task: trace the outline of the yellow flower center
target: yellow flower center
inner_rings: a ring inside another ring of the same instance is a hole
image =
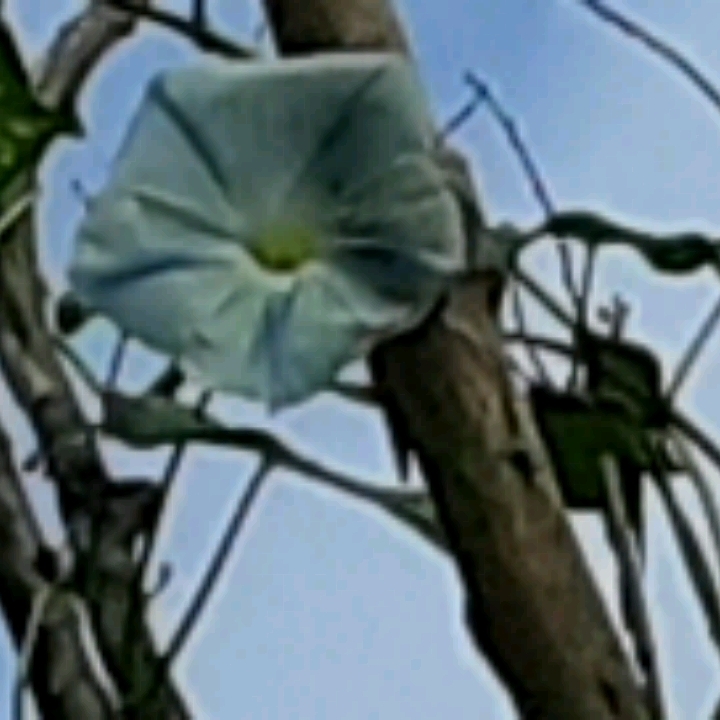
[[[321,246],[320,233],[308,223],[291,222],[276,222],[267,226],[257,239],[252,249],[253,255],[260,264],[267,269],[280,272],[288,272],[296,269],[309,260],[316,258],[320,255]]]

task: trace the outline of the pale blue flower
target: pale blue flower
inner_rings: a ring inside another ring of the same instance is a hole
[[[398,55],[349,53],[320,55],[308,58],[204,66],[163,73],[151,83],[121,149],[109,185],[90,205],[80,228],[70,278],[79,297],[150,346],[174,357],[191,375],[211,387],[263,400],[276,407],[301,400],[326,386],[344,364],[363,355],[377,340],[417,324],[433,305],[452,274],[462,269],[464,243],[460,210],[433,155],[434,133],[416,70]]]

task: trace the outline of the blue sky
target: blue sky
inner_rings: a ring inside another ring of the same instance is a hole
[[[452,564],[380,515],[297,478],[277,473],[264,490],[205,618],[182,657],[176,672],[199,720],[390,719],[401,717],[506,720],[514,716],[505,692],[471,648],[461,621],[462,599]],[[487,81],[514,117],[536,156],[558,207],[592,207],[655,230],[720,228],[720,133],[715,112],[675,75],[648,54],[590,16],[572,0],[505,0],[501,2],[406,0],[401,6],[439,120],[448,117],[470,97],[461,75],[470,68]],[[55,287],[61,287],[82,205],[70,187],[76,178],[92,193],[102,186],[111,158],[148,78],[158,70],[198,60],[188,43],[145,25],[135,38],[114,51],[90,81],[80,103],[88,139],[56,143],[43,166],[43,199],[39,209],[42,262]],[[720,693],[717,661],[710,653],[704,626],[654,495],[649,501],[649,588],[671,718],[706,718]],[[252,466],[252,458],[241,454],[197,449],[189,452],[162,536],[159,558],[173,561],[174,580],[157,601],[154,618],[161,642],[169,636]],[[595,298],[605,303],[617,289],[633,300],[628,333],[655,345],[670,371],[718,292],[710,272],[671,282],[657,280],[636,257],[615,249],[604,255]],[[323,396],[272,421],[273,427],[307,451],[373,482],[390,482],[393,463],[377,416]],[[490,218],[530,224],[541,216],[500,130],[481,112],[455,138],[470,158]],[[713,0],[694,0],[692,7],[677,0],[625,0],[621,6],[680,47],[707,72],[720,78],[720,52],[716,39],[717,5]],[[6,11],[30,60],[40,55],[63,21],[84,5],[78,0],[7,0]],[[718,345],[714,340],[681,396],[681,404],[716,435],[720,430]],[[616,617],[614,566],[596,521],[582,517],[573,522]],[[260,18],[256,3],[210,0],[211,21],[221,30],[247,41]],[[136,454],[111,445],[107,456],[121,476],[160,471],[166,453]],[[95,323],[77,343],[99,373],[107,364],[114,336],[109,324]],[[159,368],[157,358],[135,347],[120,378],[127,389],[139,388]],[[549,247],[535,249],[526,264],[546,285],[560,292],[558,265]],[[212,408],[227,421],[271,423],[260,408],[224,398]],[[0,386],[0,407],[22,457],[32,447],[27,427]],[[30,476],[33,501],[57,537],[58,528],[47,483]],[[5,635],[0,635],[0,698],[8,698],[14,663]],[[554,330],[543,314],[528,307],[529,321],[536,330]],[[185,12],[189,2],[165,2],[162,7]],[[699,516],[691,492],[683,494],[687,509]]]

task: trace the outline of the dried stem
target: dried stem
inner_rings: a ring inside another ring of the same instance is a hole
[[[228,559],[244,523],[259,492],[271,466],[267,459],[263,457],[258,468],[252,476],[235,509],[221,538],[220,542],[186,611],[166,650],[138,696],[127,701],[126,707],[141,707],[157,690],[159,683],[168,672],[172,664],[184,646],[197,623]]]
[[[26,661],[31,648],[36,662],[21,665],[20,672],[28,670],[32,688],[42,716],[56,720],[112,720],[112,702],[89,657],[83,640],[76,604],[65,595],[53,603],[38,603],[39,599],[50,590],[47,581],[38,571],[37,563],[42,541],[20,477],[12,461],[9,439],[0,427],[0,579],[0,604],[12,639],[21,657],[23,647],[27,648]],[[36,623],[36,634],[33,638],[32,607],[40,609],[43,604],[45,608],[42,624]]]
[[[128,0],[112,0],[111,5],[138,18],[155,23],[187,38],[201,49],[231,59],[250,59],[258,57],[256,51],[241,45],[228,38],[211,31],[207,27],[206,17],[203,0],[194,0],[193,12],[191,18],[187,19],[170,12],[154,8],[148,5],[139,5]]]
[[[710,337],[720,319],[720,297],[716,302],[701,325],[695,337],[690,343],[677,368],[666,392],[666,402],[669,404],[673,402]]]
[[[529,357],[536,370],[539,379],[542,384],[550,386],[554,384],[538,352],[537,346],[533,344],[527,344],[526,349]],[[525,318],[519,294],[519,290],[516,285],[512,288],[513,308],[516,323],[519,334],[526,335],[526,327]]]
[[[610,541],[615,550],[619,565],[621,595],[623,599],[622,606],[626,624],[634,640],[637,659],[645,674],[648,706],[653,720],[661,720],[665,717],[661,692],[661,682],[657,657],[657,652],[653,638],[649,613],[643,591],[642,568],[640,556],[627,515],[622,492],[622,478],[616,461],[613,456],[606,454],[601,459],[607,512],[606,517]]]
[[[152,639],[143,619],[138,619],[134,631],[133,656],[129,665],[117,637],[132,590],[127,573],[133,562],[132,547],[134,539],[150,521],[155,500],[152,489],[146,482],[115,483],[104,467],[91,429],[66,377],[45,319],[46,290],[38,269],[34,225],[27,213],[8,231],[0,248],[0,361],[9,387],[30,417],[37,434],[49,474],[58,486],[60,507],[75,554],[75,581],[89,607],[97,644],[119,690],[124,693],[133,682],[135,672],[156,658]],[[35,85],[39,101],[49,108],[72,108],[87,76],[106,52],[134,29],[133,17],[101,0],[93,0],[84,11],[62,26],[37,74]],[[154,713],[146,717],[180,720],[188,717],[184,704],[170,683],[166,683]],[[35,187],[34,169],[4,190],[0,203],[6,208]],[[105,717],[84,713],[83,705],[76,705],[70,717]],[[47,717],[65,717],[61,713]]]

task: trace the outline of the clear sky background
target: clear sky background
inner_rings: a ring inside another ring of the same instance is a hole
[[[258,502],[219,589],[176,672],[198,720],[362,720],[510,719],[514,715],[507,695],[472,648],[461,620],[462,597],[452,564],[380,514],[287,474],[275,473]],[[439,121],[454,113],[471,96],[461,77],[469,68],[490,82],[532,148],[559,207],[588,207],[657,231],[720,229],[720,118],[691,88],[653,57],[588,14],[574,0],[406,1],[401,5]],[[197,61],[199,56],[185,41],[145,24],[140,32],[112,53],[88,83],[80,104],[88,139],[56,143],[43,166],[43,199],[39,209],[42,262],[55,287],[61,287],[82,205],[70,184],[77,178],[90,193],[102,187],[112,157],[148,79],[159,70]],[[649,591],[672,720],[706,719],[720,694],[717,660],[711,655],[702,618],[689,587],[656,496],[649,501]],[[252,457],[243,454],[195,449],[188,454],[166,524],[158,557],[173,562],[174,577],[153,608],[158,637],[163,643],[176,623],[252,467]],[[393,465],[378,416],[324,396],[271,420],[256,406],[222,398],[211,408],[227,421],[270,425],[301,448],[374,483],[393,482]],[[655,345],[670,372],[719,290],[710,271],[672,282],[659,281],[638,258],[617,250],[604,253],[596,298],[604,303],[619,289],[633,301],[628,334]],[[489,217],[528,225],[541,215],[499,129],[481,111],[455,138],[471,158]],[[689,54],[705,70],[720,80],[719,17],[716,0],[624,0],[621,6]],[[6,0],[6,11],[29,61],[41,54],[62,23],[82,7],[81,0]],[[714,339],[681,397],[681,405],[716,436],[720,433],[718,344]],[[615,569],[597,521],[583,517],[573,521],[616,618]],[[256,2],[209,0],[214,27],[247,42],[261,17]],[[167,453],[137,454],[113,445],[107,455],[119,475],[158,474]],[[94,368],[104,373],[115,336],[109,324],[95,323],[77,343]],[[143,386],[160,367],[156,357],[133,346],[120,381],[129,391]],[[32,447],[28,428],[1,387],[0,408],[22,458]],[[32,498],[56,538],[60,535],[48,483],[31,476]],[[556,255],[543,248],[533,252],[528,267],[560,293]],[[0,701],[8,708],[14,661],[5,633],[0,633]],[[553,331],[543,314],[527,308],[532,329]],[[161,7],[186,12],[189,2],[165,2]],[[688,491],[684,505],[699,518],[697,505]]]

